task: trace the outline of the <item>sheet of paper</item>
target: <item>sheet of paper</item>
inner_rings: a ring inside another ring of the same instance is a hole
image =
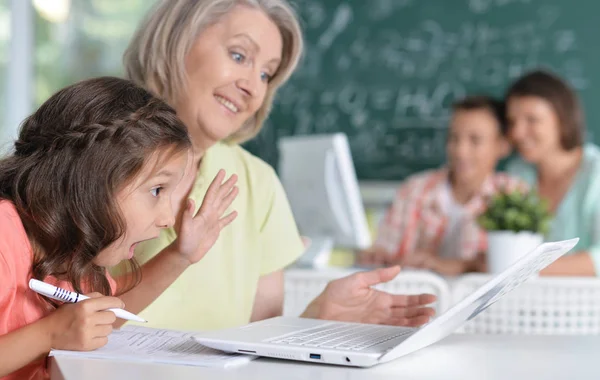
[[[50,356],[68,356],[139,362],[163,363],[198,366],[221,367],[225,368],[246,363],[255,358],[254,356],[226,353],[206,347],[192,339],[194,332],[147,328],[142,326],[125,326],[119,330],[115,330],[109,337],[107,345],[96,350],[87,352],[77,351],[51,350]]]

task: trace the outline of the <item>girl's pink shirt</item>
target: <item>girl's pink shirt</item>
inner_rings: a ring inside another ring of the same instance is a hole
[[[11,202],[4,200],[0,200],[0,336],[18,329],[41,319],[51,313],[44,299],[36,293],[29,289],[28,282],[32,278],[31,269],[33,261],[33,252],[27,235],[17,211]],[[2,380],[31,379],[48,379],[49,375],[46,366],[46,358],[42,358],[1,379]],[[74,289],[69,282],[59,281],[52,277],[47,277],[44,281],[72,291]],[[116,289],[116,281],[106,272],[113,294]]]

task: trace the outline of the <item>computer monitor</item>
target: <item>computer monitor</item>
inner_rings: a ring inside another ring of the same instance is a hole
[[[342,248],[365,249],[371,245],[371,239],[347,137],[342,133],[323,135],[295,136],[281,138],[279,142],[280,158],[279,166],[280,176],[301,234],[310,238],[313,251],[333,246]],[[313,256],[318,253],[312,252]]]

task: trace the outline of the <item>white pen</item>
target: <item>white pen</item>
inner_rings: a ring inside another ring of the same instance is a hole
[[[90,297],[78,293],[69,291],[52,285],[35,279],[30,279],[29,284],[30,289],[40,294],[49,298],[64,302],[74,303],[88,299]],[[119,308],[110,308],[108,310],[113,312],[117,317],[122,319],[140,322],[147,322],[147,321],[134,314]]]

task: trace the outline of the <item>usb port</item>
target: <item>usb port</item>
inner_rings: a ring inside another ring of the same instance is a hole
[[[321,355],[319,354],[314,354],[312,353],[309,355],[310,359],[314,359],[319,360],[321,359]]]

